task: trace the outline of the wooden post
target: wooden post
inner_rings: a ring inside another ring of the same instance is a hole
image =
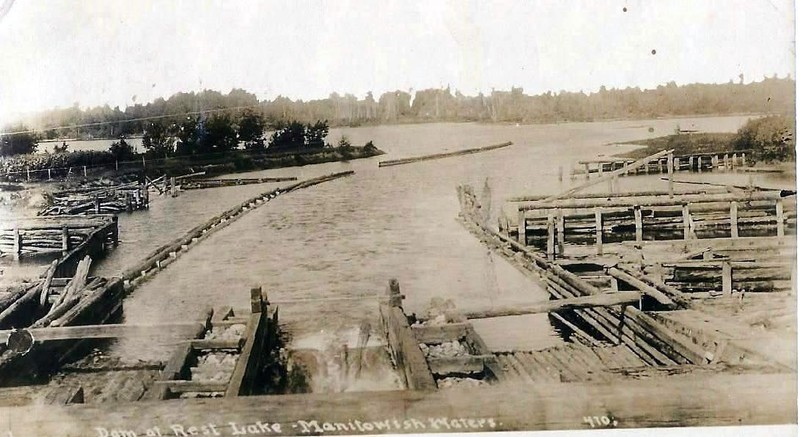
[[[262,313],[264,310],[265,304],[264,300],[262,296],[262,289],[259,285],[258,287],[252,287],[250,291],[251,313]]]
[[[116,245],[117,247],[119,240],[119,227],[118,222],[119,220],[117,215],[116,214],[112,216],[113,227],[112,232],[112,241],[115,247]]]
[[[584,163],[585,173],[585,178],[588,179],[590,178],[589,167],[589,163]]]
[[[722,290],[724,295],[729,296],[732,294],[732,269],[730,261],[722,261]]]
[[[22,236],[20,232],[19,228],[15,227],[13,230],[13,256],[15,260],[19,260],[21,256],[22,250]]]
[[[691,238],[691,232],[690,225],[691,219],[690,212],[688,203],[682,206],[683,230],[683,237],[686,241]]]
[[[144,155],[142,155],[142,161],[143,169],[146,169],[146,163]]]
[[[642,213],[640,205],[635,205],[634,208],[635,230],[636,242],[641,242],[643,239],[643,232]]]
[[[723,157],[724,163],[724,167],[727,171],[730,167],[730,163],[729,156],[726,152]]]
[[[738,227],[738,205],[736,201],[732,201],[730,205],[730,220],[731,234],[731,238],[739,238]]]
[[[711,165],[713,170],[715,170],[718,168],[719,164],[719,157],[716,155],[712,155],[711,158]]]
[[[87,166],[85,165],[84,164],[83,169],[84,177],[87,177]]]
[[[118,171],[119,169],[118,160],[115,160],[115,171]]]
[[[100,202],[99,197],[95,197],[94,202],[95,213],[98,214],[100,214]]]
[[[777,236],[782,237],[784,236],[784,213],[782,200],[778,199],[775,206],[776,212],[776,218]]]
[[[602,208],[596,208],[595,211],[596,245],[598,255],[603,255],[603,231]]]
[[[559,165],[558,170],[558,178],[559,182],[562,182],[563,180],[563,166],[561,165]]]
[[[557,243],[558,253],[561,257],[564,255],[565,233],[565,218],[563,210],[559,209],[557,213],[557,220],[556,224],[557,232]]]
[[[403,297],[400,292],[400,288],[399,283],[396,278],[391,278],[387,289],[388,299],[388,305],[391,307],[402,307],[402,301]]]
[[[519,209],[518,212],[518,237],[519,243],[525,246],[527,245],[526,232],[525,210]]]
[[[554,216],[552,212],[550,212],[547,218],[547,241],[546,246],[547,256],[549,260],[554,260],[555,256],[555,231]]]
[[[171,193],[172,197],[176,197],[178,195],[178,191],[175,177],[171,177],[170,179],[170,183]]]
[[[69,234],[69,230],[67,226],[63,226],[65,227],[62,227],[62,255],[67,255],[70,249]]]
[[[52,180],[52,177],[51,170],[52,169],[48,168],[48,180]]]
[[[26,168],[27,175],[27,179],[29,182],[31,178],[30,175],[30,168]]]
[[[737,159],[738,159],[737,153],[733,153],[732,157],[731,166],[732,169],[736,167],[737,163]]]
[[[669,153],[667,159],[667,169],[669,181],[669,196],[671,199],[674,195],[674,179],[673,175],[674,171],[674,157],[673,153]]]

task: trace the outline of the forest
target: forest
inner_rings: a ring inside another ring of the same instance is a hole
[[[184,124],[186,117],[224,111],[237,124],[245,114],[256,114],[255,120],[269,130],[278,130],[291,119],[305,124],[327,119],[331,126],[354,126],[376,124],[429,122],[462,122],[543,123],[592,121],[615,119],[637,119],[710,114],[759,113],[785,114],[794,112],[795,81],[790,78],[765,77],[762,81],[750,83],[700,84],[678,85],[673,82],[651,89],[630,88],[622,89],[607,89],[603,87],[592,93],[560,91],[534,95],[527,95],[521,87],[506,91],[493,91],[487,95],[467,96],[450,88],[385,92],[376,99],[371,92],[361,99],[351,94],[331,94],[328,98],[308,101],[290,99],[282,96],[269,100],[259,100],[256,95],[241,89],[234,89],[226,94],[211,90],[199,92],[182,92],[144,104],[138,103],[123,109],[106,106],[83,109],[77,105],[43,112],[22,121],[24,125],[39,132],[40,139],[72,138],[85,139],[143,135],[152,122],[161,120],[168,124]]]

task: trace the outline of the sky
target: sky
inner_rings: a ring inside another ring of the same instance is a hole
[[[0,0],[0,35],[0,124],[26,113],[55,107],[108,105],[123,107],[184,91],[245,89],[265,100],[281,95],[296,99],[324,98],[334,91],[362,96],[371,91],[377,96],[386,91],[450,86],[468,95],[516,86],[531,94],[559,90],[592,92],[603,86],[652,88],[663,83],[724,83],[743,74],[746,83],[774,75],[795,77],[795,46],[794,3],[790,0],[592,0],[565,2],[560,0],[482,1],[388,0],[376,1],[168,0]]]

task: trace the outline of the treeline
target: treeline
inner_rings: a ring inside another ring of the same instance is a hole
[[[83,110],[77,107],[47,111],[25,122],[40,132],[43,139],[66,138],[109,138],[142,135],[154,118],[164,118],[173,123],[181,122],[178,117],[216,111],[224,112],[233,119],[237,119],[250,110],[272,130],[291,119],[305,124],[327,119],[332,126],[355,126],[365,124],[449,121],[541,123],[739,113],[788,113],[794,111],[795,80],[773,77],[755,83],[695,84],[679,86],[672,82],[654,89],[643,90],[639,88],[613,89],[602,88],[595,93],[565,92],[526,95],[522,88],[513,88],[509,91],[494,91],[487,95],[467,96],[450,88],[387,92],[376,99],[370,92],[362,100],[350,94],[341,95],[334,93],[325,99],[306,101],[278,97],[268,101],[260,101],[255,95],[237,88],[226,94],[208,90],[200,92],[178,93],[166,99],[160,98],[150,103],[133,105],[123,109],[106,106]]]

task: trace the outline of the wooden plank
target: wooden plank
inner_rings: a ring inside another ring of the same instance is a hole
[[[777,199],[775,205],[776,217],[777,237],[783,237],[785,233],[784,223],[785,223],[783,203],[782,199]]]
[[[494,358],[494,355],[468,355],[468,356],[433,358],[428,359],[428,363],[431,373],[439,375],[479,373],[484,371],[485,363],[486,359]]]
[[[595,243],[598,256],[603,254],[603,225],[602,208],[595,208]]]
[[[593,295],[562,299],[558,299],[540,302],[532,304],[519,304],[512,306],[495,308],[487,310],[468,312],[463,315],[468,319],[479,319],[522,315],[565,310],[598,307],[624,305],[638,302],[642,295],[640,292],[630,291],[632,292],[624,292],[602,293]]]
[[[138,336],[157,336],[172,332],[176,329],[190,330],[203,324],[199,322],[189,322],[185,323],[172,323],[153,325],[112,324],[96,325],[66,326],[24,329],[33,336],[36,342],[89,339],[116,338]],[[0,333],[0,343],[5,342],[12,331],[3,329]]]
[[[153,384],[156,387],[164,387],[173,393],[196,392],[225,392],[229,384],[222,382],[195,381],[187,380],[170,380],[168,381],[154,381]]]
[[[556,228],[558,239],[557,245],[558,251],[558,255],[563,256],[565,247],[565,216],[563,210],[558,209],[557,213],[557,217]]]
[[[738,219],[738,204],[735,200],[730,203],[730,228],[731,238],[739,238]]]
[[[448,323],[450,324],[426,326],[412,326],[411,329],[418,343],[431,344],[436,344],[456,340],[460,340],[466,336],[469,324],[465,323]]]
[[[635,205],[634,208],[635,235],[635,241],[640,243],[643,239],[643,231],[642,214],[641,205]]]
[[[191,346],[195,349],[200,350],[210,349],[214,350],[219,349],[231,349],[240,350],[245,342],[245,338],[240,338],[238,339],[197,339],[190,342]]]

